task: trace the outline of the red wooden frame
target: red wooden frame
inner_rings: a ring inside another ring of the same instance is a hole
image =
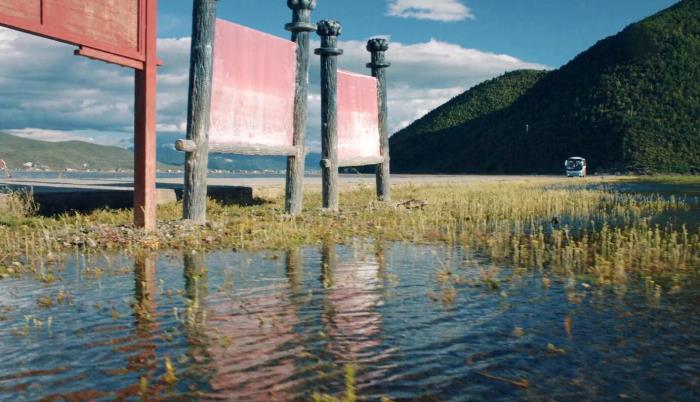
[[[78,54],[88,53],[89,57],[134,68],[143,69],[146,58],[146,30],[147,0],[117,0],[116,5],[111,8],[106,6],[114,3],[107,0],[2,0],[0,7],[0,25],[17,30],[81,47]],[[134,24],[125,24],[123,19],[131,20]],[[125,8],[133,8],[133,16],[128,12]]]
[[[0,0],[0,25],[13,29],[78,46],[75,54],[135,69],[135,97],[134,140],[135,146],[134,183],[134,221],[137,226],[152,230],[156,224],[156,82],[157,67],[160,63],[156,56],[157,38],[157,0]]]

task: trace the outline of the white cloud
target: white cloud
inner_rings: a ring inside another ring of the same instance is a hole
[[[122,142],[111,138],[132,137],[133,129],[134,77],[133,70],[74,56],[72,46],[6,29],[0,28],[0,48],[3,53],[0,66],[0,130],[39,139],[63,138],[67,140],[83,136],[87,142],[91,137],[96,142],[109,145]],[[186,109],[190,39],[161,39],[159,43],[159,55],[166,64],[159,70],[158,93],[158,123],[164,132],[183,131]],[[94,135],[101,131],[110,135]]]
[[[129,144],[129,138],[124,133],[118,132],[113,132],[90,130],[53,130],[37,128],[25,128],[21,129],[11,129],[3,130],[5,133],[24,138],[43,141],[52,142],[80,141],[92,143],[98,143],[103,145],[126,146]]]
[[[387,15],[403,18],[409,18],[440,21],[451,22],[475,18],[470,9],[458,0],[389,0],[388,6]]]
[[[80,138],[106,144],[129,144],[123,140],[133,137],[133,74],[132,70],[73,56],[70,46],[0,28],[0,49],[4,49],[0,65],[0,130],[39,139],[61,138],[68,139]],[[392,43],[386,57],[394,64],[388,69],[390,129],[394,132],[472,86],[508,71],[525,68],[544,69],[543,65],[525,62],[511,56],[486,52],[432,39],[424,43],[412,44]],[[185,135],[186,121],[190,39],[158,39],[159,53],[165,64],[159,70],[158,93],[158,133]],[[310,79],[309,124],[308,146],[313,150],[320,150],[320,130],[319,57],[312,54]],[[345,52],[339,59],[339,68],[359,73],[370,74],[365,65],[369,60],[365,41],[341,41],[339,45]],[[318,42],[313,42],[312,48],[318,47]]]
[[[390,131],[394,133],[450,99],[475,85],[509,71],[521,69],[545,69],[549,67],[541,64],[525,62],[509,55],[497,54],[464,47],[432,39],[424,43],[413,44],[391,43],[386,57],[392,64],[387,72],[389,103],[389,117]],[[368,74],[369,70],[365,66],[369,58],[365,41],[341,41],[339,45],[344,51],[338,62],[341,69]],[[318,87],[318,65],[317,60],[311,67],[312,88]]]

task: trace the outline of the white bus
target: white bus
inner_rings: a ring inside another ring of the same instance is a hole
[[[569,157],[565,162],[565,171],[567,177],[586,177],[587,173],[587,167],[585,158],[580,157]]]

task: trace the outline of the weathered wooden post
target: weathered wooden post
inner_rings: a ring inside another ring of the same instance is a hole
[[[190,68],[187,134],[187,139],[195,144],[196,148],[192,150],[188,149],[186,154],[185,175],[185,184],[183,217],[196,223],[201,224],[206,223],[208,152],[208,135],[210,124],[213,60],[213,54],[215,35],[216,13],[216,0],[194,0]]]
[[[339,205],[338,194],[338,182],[339,178],[337,150],[338,141],[337,132],[337,56],[342,55],[344,50],[337,48],[337,37],[341,34],[342,28],[340,22],[324,20],[318,23],[317,33],[321,36],[321,48],[315,50],[316,54],[321,56],[321,91],[322,113],[322,158],[321,162],[322,172],[322,180],[323,208],[334,211],[338,210]]]
[[[386,69],[392,65],[385,60],[385,53],[389,48],[389,43],[387,39],[381,38],[373,38],[368,41],[367,45],[367,49],[371,54],[371,63],[367,63],[367,67],[371,69],[372,76],[378,79],[378,88],[379,121],[380,143],[380,149],[383,162],[377,166],[376,172],[377,197],[382,201],[390,201],[391,197],[390,186],[390,154],[388,124],[387,90],[386,77]]]
[[[287,6],[293,10],[293,21],[285,26],[287,30],[292,32],[292,39],[297,45],[297,62],[296,85],[294,117],[294,131],[293,144],[297,150],[296,155],[288,157],[286,187],[286,212],[291,215],[297,215],[302,212],[303,198],[303,185],[305,169],[305,141],[307,124],[309,59],[310,32],[316,31],[317,26],[311,22],[311,13],[316,5],[316,0],[287,0]]]

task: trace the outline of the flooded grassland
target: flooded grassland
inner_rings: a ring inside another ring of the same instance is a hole
[[[534,179],[526,182],[396,187],[394,204],[373,202],[373,188],[356,189],[341,195],[342,211],[336,215],[318,211],[319,194],[309,194],[308,211],[297,219],[283,216],[281,199],[264,200],[249,206],[210,205],[211,225],[198,227],[177,222],[180,205],[160,209],[162,223],[155,233],[144,233],[129,227],[129,211],[51,218],[33,217],[31,205],[19,201],[0,221],[0,393],[0,400],[385,400],[700,399],[700,337],[695,330],[700,322],[700,246],[697,199],[692,190],[656,192],[613,181]]]

